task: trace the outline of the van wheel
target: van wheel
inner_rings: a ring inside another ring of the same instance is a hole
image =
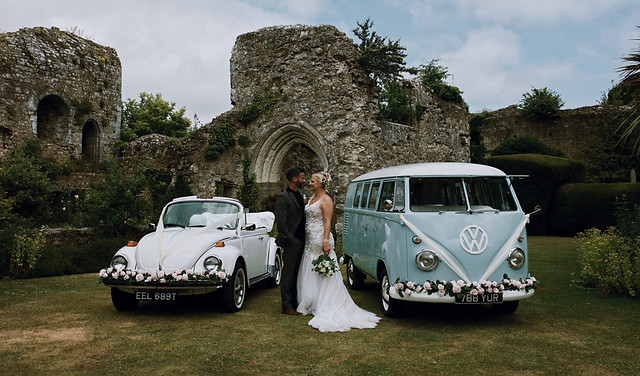
[[[402,307],[402,302],[391,298],[390,293],[391,284],[388,277],[386,269],[383,266],[382,273],[382,277],[380,285],[381,299],[381,307],[384,315],[388,317],[395,317],[399,315]]]
[[[501,304],[492,304],[492,308],[496,313],[501,314],[513,314],[516,310],[519,304],[519,301],[515,300],[517,301],[510,301],[504,302]]]
[[[350,289],[357,290],[362,288],[364,283],[365,275],[355,266],[353,260],[349,256],[347,264],[347,284]]]

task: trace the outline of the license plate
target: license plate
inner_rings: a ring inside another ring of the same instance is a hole
[[[175,301],[177,296],[177,292],[150,291],[136,291],[135,296],[136,300],[147,301]]]
[[[502,293],[477,294],[476,295],[468,293],[469,294],[456,295],[455,300],[455,304],[486,304],[503,303],[503,297]]]

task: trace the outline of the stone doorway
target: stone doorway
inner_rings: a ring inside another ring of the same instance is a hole
[[[252,164],[256,175],[256,179],[261,188],[261,199],[270,198],[285,188],[288,184],[284,173],[291,167],[303,167],[308,180],[314,172],[328,169],[328,159],[320,136],[317,131],[303,124],[285,124],[277,127],[268,133],[269,135],[259,144]],[[309,191],[302,190],[305,194],[310,195]]]
[[[88,120],[84,125],[82,131],[82,149],[81,154],[84,161],[88,163],[97,163],[99,160],[99,132],[97,123],[93,120]]]

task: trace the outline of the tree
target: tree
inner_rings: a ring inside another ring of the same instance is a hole
[[[153,95],[144,92],[140,94],[140,100],[129,99],[123,104],[121,137],[122,141],[129,142],[141,136],[154,133],[174,137],[182,137],[186,136],[191,122],[185,115],[186,110],[183,106],[180,110],[175,110],[175,103],[163,100],[161,94]]]
[[[409,96],[399,81],[391,81],[389,82],[385,82],[381,92],[378,105],[379,109],[379,118],[392,121],[397,123],[408,124],[410,119],[414,113],[413,109],[411,108]]]
[[[243,180],[243,184],[237,194],[237,199],[242,203],[245,208],[249,208],[253,212],[259,211],[257,205],[260,192],[260,189],[256,181],[256,175],[250,172],[250,168],[251,162],[248,158],[243,161],[243,168],[242,172]]]
[[[438,64],[439,60],[437,59],[433,59],[426,65],[420,65],[418,71],[418,75],[424,85],[432,89],[435,94],[443,100],[452,101],[456,103],[466,104],[463,99],[459,88],[446,83],[446,78],[450,76],[448,72],[448,68]]]
[[[617,71],[621,73],[622,80],[618,86],[621,91],[622,96],[629,98],[631,105],[630,113],[620,126],[622,133],[621,140],[625,141],[632,138],[635,133],[635,141],[633,146],[640,154],[640,134],[636,132],[640,123],[640,46],[623,58],[628,64],[621,67]],[[640,39],[635,39],[636,41],[640,41]]]
[[[523,111],[524,115],[534,120],[543,120],[555,118],[559,116],[559,112],[564,104],[559,94],[554,91],[547,88],[539,89],[532,87],[531,92],[523,94],[523,98],[518,106]]]
[[[370,30],[374,24],[369,18],[362,24],[357,22],[358,27],[352,30],[353,32],[360,41],[358,47],[360,54],[358,61],[376,82],[379,86],[384,82],[399,80],[401,73],[409,71],[405,67],[406,63],[404,59],[407,55],[403,52],[407,49],[400,45],[398,40],[392,41],[385,37],[381,37],[374,31]]]

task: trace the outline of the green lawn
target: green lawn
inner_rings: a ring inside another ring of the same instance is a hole
[[[0,373],[16,375],[68,374],[75,375],[173,375],[209,374],[230,375],[540,375],[640,375],[640,303],[638,299],[614,296],[600,297],[592,290],[571,285],[572,275],[577,269],[574,238],[532,237],[530,241],[530,272],[542,283],[534,297],[522,302],[514,315],[495,315],[489,307],[466,307],[446,305],[413,305],[404,317],[393,319],[384,318],[374,330],[354,330],[344,333],[321,333],[307,325],[309,317],[291,317],[280,314],[279,290],[260,286],[250,290],[244,309],[236,314],[223,313],[214,299],[192,299],[180,304],[143,304],[130,313],[119,313],[112,306],[108,289],[97,283],[97,273],[59,277],[0,281]],[[377,285],[368,279],[364,290],[351,292],[354,299],[361,307],[379,313]]]

